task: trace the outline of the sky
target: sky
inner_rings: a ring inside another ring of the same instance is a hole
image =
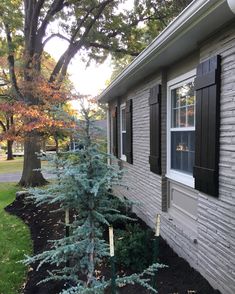
[[[85,63],[81,61],[79,56],[75,56],[69,66],[68,72],[70,76],[70,78],[74,85],[76,89],[79,93],[84,94],[95,96],[99,94],[104,88],[105,90],[107,80],[110,78],[112,71],[111,60],[110,56],[103,64],[97,65],[93,62],[87,68]],[[58,38],[55,38],[46,44],[45,50],[54,58],[58,60],[59,58],[66,49],[67,45],[66,41],[62,40]]]
[[[111,56],[102,64],[97,65],[94,62],[90,64],[90,66],[86,68],[86,64],[81,61],[81,56],[80,58],[78,54],[72,61],[69,66],[68,71],[70,78],[74,85],[76,90],[81,94],[85,94],[89,95],[96,96],[100,93],[105,89],[107,85],[106,83],[110,78],[112,73]],[[53,58],[57,61],[62,54],[66,50],[67,46],[67,42],[58,38],[53,38],[46,44],[45,49]],[[134,0],[127,0],[123,3],[120,3],[118,9],[119,11],[126,10],[131,10],[134,4]]]

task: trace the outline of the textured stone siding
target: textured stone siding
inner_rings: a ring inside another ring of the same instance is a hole
[[[149,143],[150,139],[149,114],[149,98],[150,88],[156,84],[161,82],[159,77],[155,77],[134,90],[120,100],[119,105],[129,99],[133,99],[133,164],[123,162],[123,167],[125,171],[123,182],[128,184],[129,189],[118,187],[116,192],[120,195],[124,195],[135,202],[134,209],[141,218],[149,225],[153,227],[156,219],[156,214],[160,212],[162,204],[161,201],[161,177],[151,172],[150,171],[149,162],[150,147]],[[118,124],[120,130],[120,121]]]
[[[197,231],[196,235],[188,231],[167,212],[167,181],[165,177],[166,167],[166,83],[174,74],[174,66],[168,70],[169,75],[167,81],[167,71],[163,71],[160,75],[144,82],[119,100],[119,104],[128,99],[133,99],[133,165],[127,163],[123,164],[126,171],[124,178],[130,189],[118,188],[116,192],[140,203],[133,208],[141,218],[150,226],[154,227],[156,213],[162,212],[161,235],[178,254],[183,257],[207,279],[213,287],[219,289],[222,294],[235,294],[235,288],[235,24],[233,23],[200,45],[200,50],[193,55],[197,57],[197,63],[217,54],[222,56],[221,114],[220,141],[219,188],[219,199],[196,192],[198,199],[197,224]],[[150,89],[154,84],[162,82],[162,167],[163,175],[159,176],[150,172],[148,160],[150,151],[149,140],[149,107],[148,102]],[[113,102],[111,108],[118,102]]]
[[[202,45],[200,52],[200,62],[219,53],[222,57],[221,91],[220,150],[219,177],[219,200],[199,193],[198,212],[198,260],[201,273],[210,280],[210,282],[216,286],[218,285],[222,293],[235,294],[235,22],[230,26],[225,28],[217,37],[215,36]]]

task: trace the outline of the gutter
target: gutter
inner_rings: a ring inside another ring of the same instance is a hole
[[[124,94],[133,84],[139,80],[141,75],[143,79],[148,73],[148,67],[153,66],[152,61],[156,62],[156,70],[157,68],[157,64],[162,62],[159,57],[162,53],[162,58],[164,58],[164,51],[176,45],[187,33],[189,34],[193,29],[214,12],[222,9],[226,10],[224,17],[227,21],[228,15],[232,19],[232,14],[228,7],[227,1],[234,3],[235,0],[194,0],[191,4],[184,9],[150,44],[150,45],[139,54],[124,70],[101,94],[98,98],[99,101],[104,103],[116,97]],[[166,60],[164,66],[167,65],[168,60]]]

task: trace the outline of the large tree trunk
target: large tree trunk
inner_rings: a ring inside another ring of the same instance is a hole
[[[13,154],[12,148],[13,146],[13,141],[9,140],[7,142],[7,160],[13,160],[14,159]]]
[[[25,137],[24,150],[24,160],[23,171],[21,179],[19,183],[19,185],[27,187],[32,186],[32,187],[45,185],[47,182],[44,178],[40,170],[34,170],[36,169],[40,169],[41,167],[41,161],[38,157],[37,152],[39,155],[41,145],[40,141],[40,137],[36,135],[32,135],[26,138]]]

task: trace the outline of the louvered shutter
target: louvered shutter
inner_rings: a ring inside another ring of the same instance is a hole
[[[113,133],[113,155],[117,157],[118,157],[118,123],[117,119],[118,117],[117,112],[117,108],[116,106],[112,113],[112,117]]]
[[[126,148],[125,153],[127,161],[127,162],[132,164],[133,162],[133,136],[132,119],[132,114],[133,110],[132,103],[132,99],[126,102]]]
[[[194,168],[195,188],[200,191],[212,196],[218,196],[218,180],[219,158],[219,130],[220,124],[219,120],[220,106],[220,86],[221,64],[221,58],[217,55],[199,64],[197,68],[197,75],[195,80],[196,100],[196,120],[195,143],[195,164]]]
[[[161,91],[161,84],[160,86],[159,84],[150,89],[149,105],[150,107],[150,157],[149,155],[150,170],[155,173],[160,175],[161,173],[161,113],[160,109]]]

